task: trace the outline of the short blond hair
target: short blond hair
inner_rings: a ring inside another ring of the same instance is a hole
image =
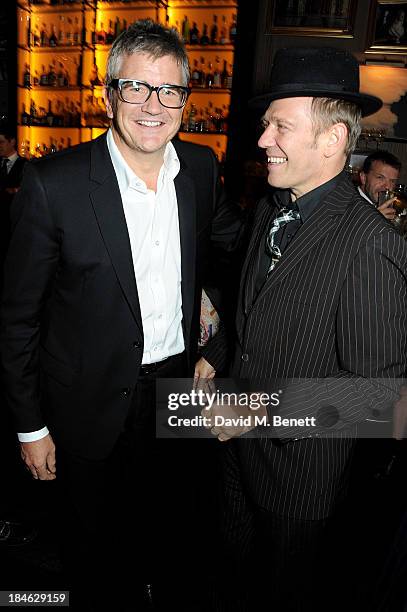
[[[355,104],[349,101],[330,98],[314,97],[311,103],[311,119],[313,126],[315,140],[333,125],[337,123],[344,123],[347,128],[347,144],[344,152],[347,157],[356,147],[356,144],[361,132],[361,109]]]

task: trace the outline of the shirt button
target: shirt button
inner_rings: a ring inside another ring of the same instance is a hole
[[[142,343],[140,343],[142,342],[137,340],[133,342],[133,347],[136,348],[141,348]]]
[[[242,361],[247,362],[249,359],[249,355],[247,353],[243,353],[245,354],[242,354],[241,359]]]
[[[156,246],[159,246],[160,242],[159,240],[156,240],[155,243]]]
[[[154,351],[157,351],[158,349],[158,348],[156,345],[154,348]]]
[[[163,316],[161,313],[158,317],[159,320],[160,318],[160,321],[163,317]]]
[[[128,397],[130,395],[131,389],[129,388],[123,388],[121,391],[121,395],[124,397]]]

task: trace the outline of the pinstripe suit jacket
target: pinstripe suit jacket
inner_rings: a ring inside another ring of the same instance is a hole
[[[276,211],[266,198],[257,207],[252,237],[243,271],[237,314],[237,337],[232,374],[241,379],[261,379],[293,377],[359,379],[397,377],[405,374],[407,359],[407,247],[392,226],[370,205],[360,197],[348,177],[344,176],[334,191],[328,194],[297,233],[257,296],[255,287],[266,231]],[[353,441],[345,436],[341,439],[308,438],[281,444],[266,438],[232,440],[228,453],[234,453],[239,466],[244,490],[256,505],[280,514],[297,518],[316,519],[329,515],[346,486],[347,473],[352,453]],[[221,366],[226,352],[220,335],[207,350],[206,357],[215,368]],[[364,412],[356,410],[352,422],[364,419]],[[364,397],[370,393],[368,381],[363,390]],[[372,398],[377,390],[371,388]]]

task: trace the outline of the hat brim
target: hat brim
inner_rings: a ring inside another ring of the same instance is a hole
[[[306,90],[303,89],[295,91],[277,91],[256,96],[249,101],[249,107],[254,110],[265,112],[272,101],[279,99],[295,97],[326,97],[336,99],[340,99],[348,101],[358,105],[361,109],[363,117],[371,115],[380,110],[383,104],[382,100],[374,96],[362,93],[344,92],[338,93],[338,92],[315,90]]]

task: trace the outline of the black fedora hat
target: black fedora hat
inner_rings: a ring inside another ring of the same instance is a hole
[[[359,92],[359,64],[355,57],[350,53],[344,50],[327,47],[311,48],[303,48],[294,47],[277,50],[270,77],[271,86],[269,91],[252,99],[249,103],[250,107],[264,112],[273,100],[292,97],[326,97],[346,100],[354,103],[362,109],[362,116],[371,115],[381,108],[382,102],[379,98]]]

